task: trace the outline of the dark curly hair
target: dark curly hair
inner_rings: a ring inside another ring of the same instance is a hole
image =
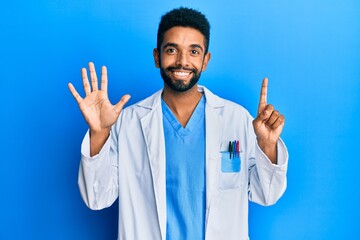
[[[174,9],[162,16],[159,24],[157,36],[157,48],[160,53],[161,45],[164,39],[164,35],[166,31],[167,31],[173,27],[179,26],[184,27],[190,27],[195,29],[202,33],[205,39],[205,54],[208,52],[210,36],[210,25],[204,14],[196,10],[190,8],[180,7],[181,8]]]

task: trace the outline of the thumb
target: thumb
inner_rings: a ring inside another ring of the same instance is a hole
[[[128,102],[131,97],[129,94],[127,94],[123,96],[120,100],[115,106],[114,109],[117,113],[120,113],[126,103]]]
[[[263,111],[258,113],[257,117],[253,120],[253,124],[254,128],[259,128],[269,117],[269,112],[265,107],[265,111],[264,109]]]
[[[266,107],[263,111],[259,112],[256,118],[257,119],[261,120],[259,121],[264,121],[268,119],[270,117],[270,113],[268,109]]]

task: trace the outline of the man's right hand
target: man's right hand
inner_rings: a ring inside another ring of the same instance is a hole
[[[101,86],[98,90],[98,81],[94,65],[91,61],[89,65],[91,84],[90,86],[86,68],[82,68],[81,72],[83,85],[86,96],[82,98],[71,83],[68,84],[70,91],[77,102],[84,117],[90,128],[90,155],[93,156],[97,154],[101,149],[109,135],[111,127],[116,121],[120,114],[122,109],[131,97],[126,93],[116,105],[111,104],[108,98],[107,86],[108,86],[107,70],[105,66],[102,67],[101,82]]]

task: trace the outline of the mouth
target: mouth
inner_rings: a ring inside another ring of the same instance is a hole
[[[192,72],[176,71],[171,71],[172,75],[176,78],[181,79],[185,79],[189,78],[189,77],[192,73]]]
[[[195,73],[195,69],[180,67],[168,67],[167,70],[172,76],[172,78],[180,80],[186,80],[191,78],[193,73]]]

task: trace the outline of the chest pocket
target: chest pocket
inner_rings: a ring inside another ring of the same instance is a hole
[[[244,180],[242,179],[241,178],[243,169],[242,168],[242,162],[241,157],[242,153],[238,154],[234,156],[232,153],[232,155],[227,151],[225,152],[220,152],[221,156],[221,158],[218,165],[219,183],[219,189],[223,190],[239,188]]]

